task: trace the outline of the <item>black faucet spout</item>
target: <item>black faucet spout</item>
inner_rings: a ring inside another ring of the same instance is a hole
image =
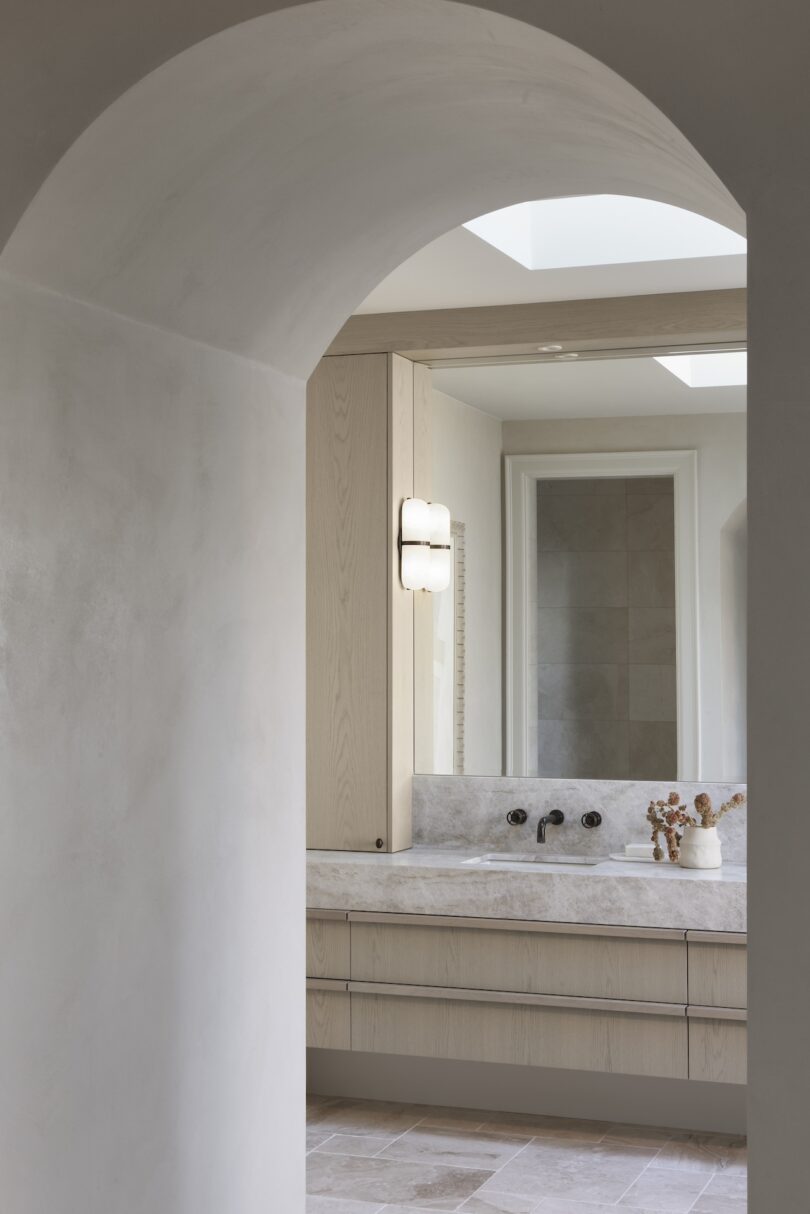
[[[537,842],[543,845],[546,841],[546,825],[560,826],[564,821],[564,815],[562,811],[558,810],[553,810],[547,815],[542,816],[538,822],[537,835]]]

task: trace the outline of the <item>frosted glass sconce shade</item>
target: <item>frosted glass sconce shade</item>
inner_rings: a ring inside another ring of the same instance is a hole
[[[426,589],[432,592],[438,592],[449,588],[451,573],[451,525],[450,512],[446,506],[436,503],[431,503],[429,508],[431,525],[430,540],[430,566]]]
[[[411,498],[404,501],[401,508],[400,537],[401,580],[404,588],[411,590],[420,590],[426,587],[430,569],[430,540],[431,522],[430,509],[427,503],[421,499]]]
[[[411,498],[404,501],[401,508],[400,531],[400,567],[402,584],[405,589],[438,591],[448,588],[450,581],[450,512],[446,507],[437,503],[429,504],[421,499]]]

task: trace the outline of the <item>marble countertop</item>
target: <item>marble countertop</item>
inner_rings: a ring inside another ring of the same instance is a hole
[[[531,864],[478,867],[467,862],[481,854],[481,849],[415,847],[396,854],[309,851],[307,865],[307,905],[312,908],[434,914],[742,932],[746,930],[746,868],[729,864],[718,870],[687,870],[666,863],[644,864],[607,860],[593,866],[577,868],[562,865],[537,868]]]

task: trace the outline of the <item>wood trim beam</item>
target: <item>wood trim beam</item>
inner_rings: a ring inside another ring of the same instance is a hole
[[[739,343],[746,339],[746,289],[733,289],[438,310],[354,315],[347,321],[327,351],[327,355],[374,353],[399,353],[418,361],[536,354],[540,344],[559,343],[565,351],[628,349],[683,344]]]

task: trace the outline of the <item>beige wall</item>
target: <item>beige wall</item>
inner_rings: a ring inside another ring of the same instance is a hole
[[[504,454],[571,453],[581,452],[695,449],[698,453],[698,571],[702,779],[744,781],[746,770],[728,770],[742,762],[744,751],[739,732],[744,729],[744,713],[727,711],[728,687],[735,685],[738,648],[729,644],[729,636],[738,629],[736,610],[740,605],[729,598],[722,576],[724,564],[724,530],[746,499],[746,416],[738,413],[698,416],[555,420],[503,423]]]
[[[502,707],[501,480],[502,422],[434,389],[432,401],[433,469],[433,497],[450,508],[452,520],[465,523],[466,580],[465,598],[465,775],[488,775],[502,772]]]

